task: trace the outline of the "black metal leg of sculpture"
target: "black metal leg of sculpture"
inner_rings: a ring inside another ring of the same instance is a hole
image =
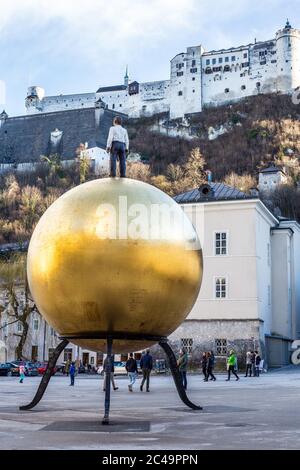
[[[55,366],[60,355],[65,348],[69,342],[68,340],[64,339],[57,347],[54,352],[52,356],[49,360],[47,368],[43,376],[35,396],[30,404],[20,407],[20,410],[24,411],[30,410],[36,406],[41,400],[46,390],[52,375],[52,372]]]
[[[104,425],[108,425],[109,423],[110,400],[111,384],[112,362],[112,347],[113,341],[111,337],[107,337],[107,355],[105,373],[105,411],[104,417],[102,423]]]
[[[162,341],[158,343],[164,351],[168,359],[169,364],[175,384],[179,395],[183,403],[193,410],[202,410],[202,407],[196,405],[191,402],[188,398],[186,392],[183,385],[182,378],[177,365],[177,361],[174,353],[167,341]]]

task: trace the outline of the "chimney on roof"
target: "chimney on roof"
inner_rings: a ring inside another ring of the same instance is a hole
[[[214,191],[210,184],[202,184],[198,189],[199,193],[200,193],[202,198],[213,198],[214,196]]]

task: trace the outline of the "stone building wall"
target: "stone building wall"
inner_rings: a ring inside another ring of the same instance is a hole
[[[195,369],[201,369],[201,359],[203,351],[214,351],[217,359],[217,369],[225,371],[227,354],[232,349],[237,353],[238,359],[238,364],[240,368],[244,367],[246,351],[255,349],[260,351],[264,359],[265,355],[265,342],[262,327],[262,323],[258,320],[186,320],[169,338],[169,342],[177,356],[182,345],[182,339],[188,340],[192,340],[190,355],[190,366]],[[164,357],[164,353],[159,346],[155,346],[151,349],[155,359]],[[226,340],[227,344],[225,349],[220,354],[217,349],[216,340]]]

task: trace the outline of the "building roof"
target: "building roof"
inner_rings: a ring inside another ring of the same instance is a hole
[[[97,91],[97,93],[105,92],[122,91],[127,89],[128,88],[124,85],[115,85],[117,86],[100,87]]]
[[[249,196],[242,192],[237,189],[231,187],[222,183],[211,183],[200,186],[200,188],[195,189],[179,195],[174,198],[177,203],[181,204],[198,203],[210,201],[231,200],[236,200],[253,199],[253,196]]]
[[[284,173],[283,169],[281,167],[277,166],[276,166],[272,164],[268,167],[260,171],[260,173],[264,174],[271,173],[277,173],[279,172]]]
[[[82,108],[84,109],[67,110],[49,113],[43,113],[9,118],[4,121],[0,129],[0,163],[26,163],[39,161],[42,155],[49,155],[51,152],[51,144],[50,137],[52,132],[56,129],[63,132],[60,147],[60,155],[65,160],[74,158],[77,149],[80,143],[88,142],[92,140],[96,141],[98,147],[105,148],[109,129],[115,116],[121,114],[104,108],[98,124],[96,117],[97,110],[94,108]]]

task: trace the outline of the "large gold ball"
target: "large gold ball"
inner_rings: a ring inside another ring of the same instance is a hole
[[[73,343],[94,351],[105,351],[106,339],[88,339],[95,335],[108,334],[115,335],[136,334],[136,341],[118,339],[114,341],[114,352],[127,352],[140,350],[151,345],[153,341],[145,341],[145,336],[168,336],[184,321],[193,306],[198,295],[202,279],[202,253],[197,235],[192,225],[180,207],[174,200],[158,189],[139,180],[108,178],[88,182],[69,191],[62,196],[47,210],[38,223],[31,240],[28,255],[28,279],[31,292],[39,310],[49,324],[63,337],[85,336],[85,339],[72,339]]]

